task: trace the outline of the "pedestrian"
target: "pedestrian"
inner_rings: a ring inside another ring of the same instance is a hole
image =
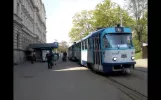
[[[55,52],[53,55],[53,65],[56,65],[56,60],[57,60],[56,56],[57,56]]]
[[[66,50],[63,54],[64,57],[68,56],[67,55]]]
[[[61,60],[66,61],[67,57],[67,55],[66,50],[63,54],[63,59]]]
[[[48,65],[48,69],[52,68],[53,64],[52,61],[53,56],[52,51],[48,52],[47,52],[46,56]]]
[[[33,56],[31,51],[29,58],[30,56],[30,60],[33,65],[34,61]]]
[[[36,61],[36,57],[34,52],[33,55],[33,60]]]

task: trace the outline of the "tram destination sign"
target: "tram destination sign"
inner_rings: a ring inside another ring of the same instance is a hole
[[[123,27],[115,27],[115,31],[118,33],[123,33],[124,31]]]

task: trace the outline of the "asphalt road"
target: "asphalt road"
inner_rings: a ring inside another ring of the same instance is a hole
[[[47,64],[45,63],[38,63],[38,62],[33,64],[27,63],[20,65],[14,66],[14,100],[131,100],[129,97],[112,85],[108,83],[107,78],[93,73],[87,69],[83,67],[81,67],[77,64],[72,62],[64,62],[58,61],[56,66],[52,69],[47,69]]]

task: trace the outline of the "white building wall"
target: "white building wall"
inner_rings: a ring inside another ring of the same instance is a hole
[[[45,25],[46,23],[46,19],[44,20],[46,14],[42,11],[45,10],[45,9],[42,4],[41,0],[14,0],[14,45],[13,43],[14,51],[14,63],[20,63],[24,61],[25,59],[25,52],[27,49],[29,45],[29,44],[41,42],[41,43],[45,41],[46,42],[46,28],[42,28],[44,27],[43,24]],[[43,35],[44,33],[45,35]]]

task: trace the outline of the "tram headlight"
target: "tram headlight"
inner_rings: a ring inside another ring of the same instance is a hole
[[[130,58],[133,60],[136,58],[133,56]]]
[[[113,57],[113,61],[116,61],[118,59],[115,57]]]

